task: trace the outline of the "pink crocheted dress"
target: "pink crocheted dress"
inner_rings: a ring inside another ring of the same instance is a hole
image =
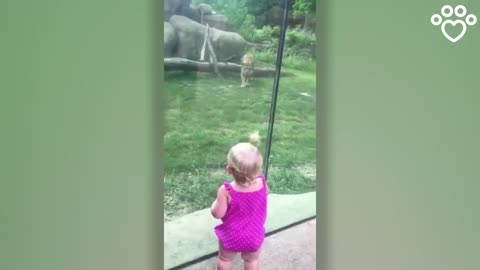
[[[267,196],[266,181],[264,176],[259,176],[262,180],[263,185],[260,190],[252,192],[241,192],[234,190],[229,182],[224,182],[225,187],[231,196],[231,200],[226,213],[222,219],[222,224],[215,227],[215,232],[220,242],[225,249],[234,252],[256,252],[261,246],[265,237],[265,224],[267,212]]]

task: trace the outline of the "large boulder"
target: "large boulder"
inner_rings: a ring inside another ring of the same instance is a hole
[[[219,14],[212,14],[210,15],[204,15],[204,21],[205,25],[207,22],[209,25],[209,26],[222,30],[226,31],[227,29],[228,19],[226,16]]]
[[[164,21],[168,21],[169,20],[171,16],[173,16],[178,8],[182,3],[182,1],[174,0],[164,0]]]
[[[172,25],[168,22],[164,22],[164,57],[170,57],[174,55],[174,51],[177,41],[177,36],[175,30]]]
[[[200,14],[198,10],[191,7],[192,1],[193,0],[164,0],[164,21],[169,21],[172,16],[175,15],[179,15],[187,17],[195,21],[200,22],[201,16],[200,18]]]
[[[180,14],[185,15],[183,14],[187,12],[191,9],[190,6],[192,2],[192,0],[164,0],[164,20],[167,21],[174,15],[176,14]]]
[[[193,60],[200,60],[200,54],[203,44],[206,27],[184,16],[173,15],[169,21],[173,27],[177,35],[177,43],[176,56]],[[226,61],[238,61],[241,57],[246,49],[247,43],[244,38],[237,33],[224,31],[214,28],[210,28],[210,35],[212,46],[213,46],[217,57],[217,61],[221,62]]]
[[[257,28],[261,28],[264,26],[279,26],[283,23],[284,9],[279,6],[274,6],[263,13],[257,16],[255,24]],[[314,31],[315,27],[315,20],[314,16],[303,13],[295,14],[292,10],[288,10],[287,25],[289,27],[295,28],[299,26],[305,29],[305,30],[309,30]]]
[[[283,8],[277,6],[273,6],[271,9],[267,10],[262,14],[256,16],[256,24],[257,28],[260,28],[264,26],[280,26],[283,20],[283,16],[284,10]]]
[[[248,43],[240,34],[233,32],[224,31],[213,28],[211,28],[211,39],[218,61],[224,61],[239,62],[244,53],[247,47]]]
[[[164,0],[164,21],[168,22],[173,15],[177,15],[184,16],[192,20],[201,23],[201,14],[199,8],[191,8],[192,0]],[[227,30],[227,24],[228,20],[226,16],[214,13],[216,14],[204,14],[204,24],[208,23],[212,27],[223,30]],[[210,5],[204,4],[205,5],[209,7]]]

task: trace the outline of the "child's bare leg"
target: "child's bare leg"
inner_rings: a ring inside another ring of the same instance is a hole
[[[232,252],[224,249],[220,243],[219,248],[219,254],[217,264],[217,270],[231,270],[232,268],[233,261],[236,254],[235,252]]]
[[[244,262],[244,270],[259,270],[260,268],[259,260],[260,248],[257,252],[251,253],[242,253],[241,256]]]

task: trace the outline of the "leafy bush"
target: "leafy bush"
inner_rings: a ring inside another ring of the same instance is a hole
[[[274,6],[279,4],[280,0],[245,0],[245,2],[249,12],[253,15],[257,15],[261,14]]]
[[[232,31],[239,32],[244,24],[249,20],[251,21],[251,19],[247,17],[248,13],[248,9],[247,7],[246,0],[193,0],[192,3],[193,6],[198,6],[201,2],[210,5],[216,12],[226,16],[228,20],[229,27]]]
[[[316,38],[314,34],[296,29],[294,30],[290,30],[286,32],[285,41],[285,46],[284,53],[287,55],[298,55],[307,57],[311,57],[315,58]]]
[[[275,63],[276,59],[276,55],[280,33],[280,26],[265,26],[260,29],[256,29],[254,13],[269,8],[273,5],[276,0],[192,0],[193,6],[198,6],[199,3],[205,3],[211,5],[214,10],[219,13],[225,15],[228,19],[230,31],[237,32],[249,42],[258,43],[262,43],[265,48],[256,52],[263,59],[265,63]],[[284,55],[286,62],[290,62],[291,66],[298,66],[293,59],[297,58],[300,59],[315,58],[316,39],[314,34],[303,31],[299,28],[287,29],[285,40]],[[310,11],[315,7],[311,0],[296,0],[294,3],[297,10]],[[288,56],[292,58],[287,60]]]
[[[255,57],[256,61],[269,64],[274,65],[276,64],[277,54],[277,50],[271,50],[273,49],[265,51],[256,51],[255,53]]]
[[[293,7],[294,11],[298,13],[302,13],[302,12],[311,14],[316,12],[316,0],[295,0],[292,7]]]
[[[253,36],[252,41],[257,43],[268,42],[277,42],[278,44],[278,39],[280,34],[280,30],[279,26],[272,27],[270,26],[265,26],[261,29],[255,29],[254,32]]]
[[[245,19],[239,28],[238,33],[243,36],[246,40],[255,42],[256,29],[255,24],[255,17],[247,14],[245,17]]]
[[[316,62],[314,58],[307,56],[291,54],[287,54],[286,55],[284,51],[284,56],[282,59],[282,67],[300,70],[305,71],[310,71],[314,72],[316,67]],[[277,50],[269,50],[267,51],[259,51],[255,52],[255,57],[258,62],[266,63],[272,65],[276,65],[277,55]]]
[[[286,46],[292,47],[305,48],[310,48],[315,46],[316,42],[316,38],[314,34],[303,31],[295,30],[291,30],[286,32],[285,42]]]
[[[314,34],[302,31],[298,29],[289,29],[286,33],[285,39],[284,54],[286,56],[301,56],[306,57],[315,58],[316,38]],[[255,34],[251,40],[252,42],[261,43],[266,47],[262,52],[269,52],[277,50],[280,31],[279,27],[271,27],[267,26],[263,28],[255,30]]]

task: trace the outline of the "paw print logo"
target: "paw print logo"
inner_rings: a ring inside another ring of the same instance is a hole
[[[467,29],[467,25],[471,26],[475,25],[477,21],[477,17],[472,14],[467,15],[467,10],[465,6],[461,5],[455,6],[455,8],[449,5],[444,5],[441,9],[441,15],[435,13],[431,18],[431,23],[435,26],[441,25],[441,30],[444,36],[450,41],[454,43],[460,40],[465,34]],[[454,15],[458,18],[455,20],[450,19]],[[461,32],[455,35],[452,31],[459,31]],[[447,32],[447,25],[450,28]]]

